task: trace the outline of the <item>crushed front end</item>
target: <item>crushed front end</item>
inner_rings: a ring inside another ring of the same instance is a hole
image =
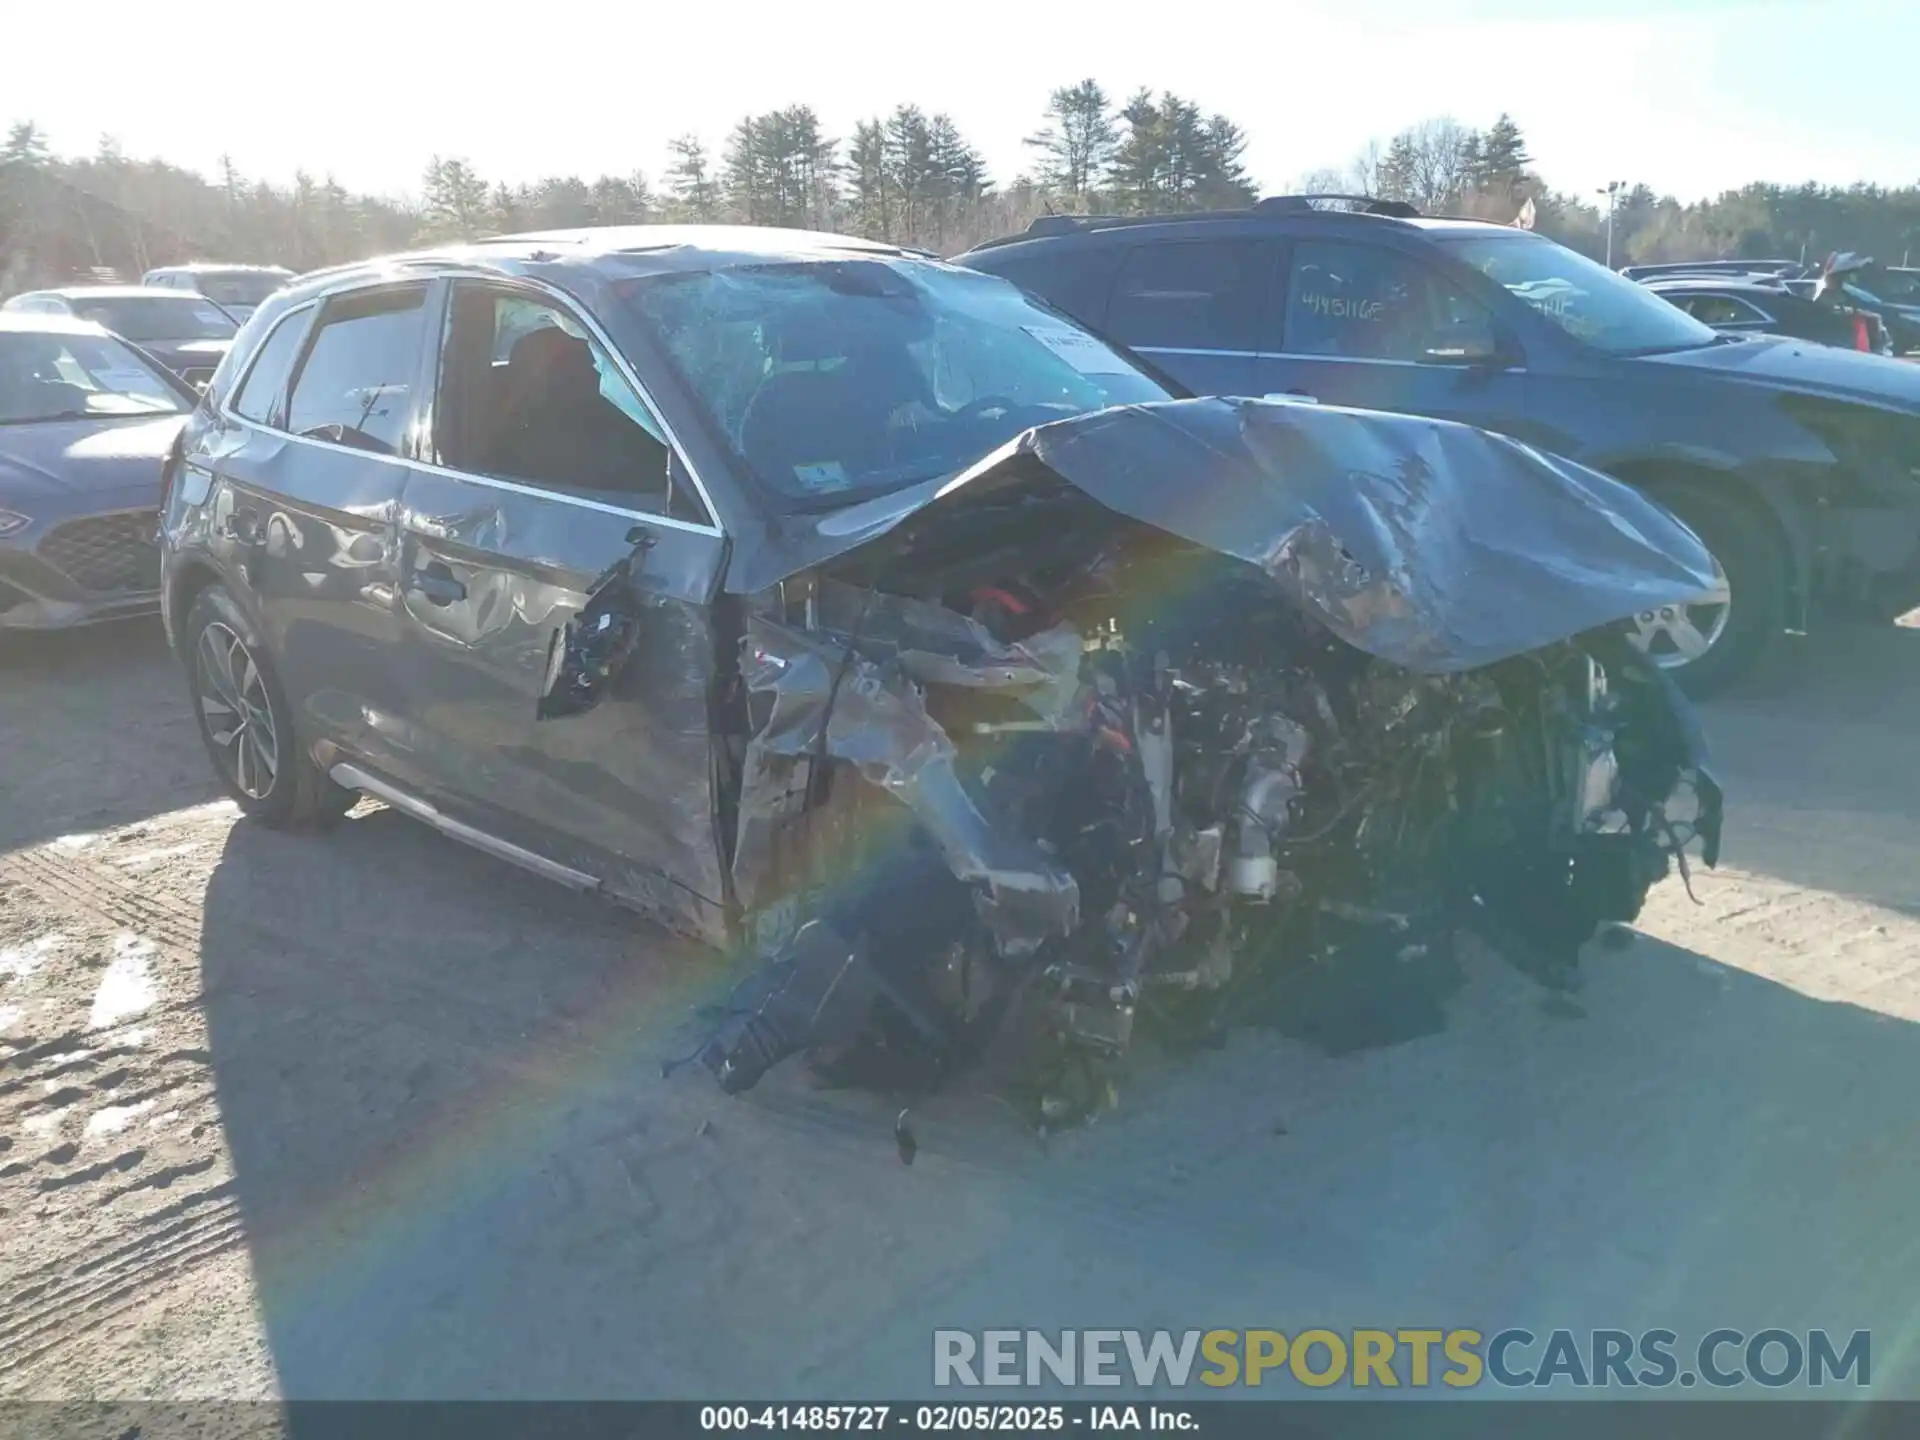
[[[1481,453],[1427,423],[1226,401],[1136,410],[1142,446],[1165,443],[1169,411],[1204,443],[1161,458],[1220,467],[1225,425],[1247,455],[1300,455],[1301,425],[1321,447],[1398,446],[1414,464],[1340,472],[1344,486],[1373,492],[1375,527],[1333,524],[1301,482],[1284,505],[1250,487],[1237,528],[1258,560],[1209,542],[1187,515],[1139,513],[1175,501],[1108,487],[1071,453],[1086,428],[1039,437],[873,543],[797,574],[755,598],[743,641],[747,723],[733,879],[750,907],[799,896],[755,986],[723,1020],[702,1055],[725,1089],[741,1090],[796,1052],[849,1080],[924,1086],[988,1057],[1008,1060],[1042,1124],[1066,1123],[1098,1109],[1143,1013],[1177,1026],[1222,1028],[1275,967],[1372,951],[1407,958],[1443,950],[1470,927],[1548,982],[1563,983],[1597,926],[1636,918],[1648,889],[1697,841],[1707,864],[1717,857],[1721,804],[1688,703],[1610,627],[1577,625],[1544,642],[1530,628],[1586,616],[1586,593],[1560,617],[1500,618],[1473,574],[1419,576],[1411,562],[1444,553],[1467,523],[1435,461]],[[1655,589],[1711,567],[1689,551],[1676,577],[1639,575]],[[1186,504],[1226,503],[1232,488],[1187,487]],[[1633,612],[1646,593],[1625,580],[1612,620]],[[1491,452],[1531,471],[1538,456]]]

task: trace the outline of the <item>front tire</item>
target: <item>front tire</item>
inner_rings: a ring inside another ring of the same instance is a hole
[[[216,584],[199,591],[188,613],[182,650],[201,737],[224,789],[246,815],[272,827],[292,829],[324,826],[340,818],[354,801],[353,793],[333,783],[320,771],[297,736],[290,707],[256,628],[224,588]]]
[[[1692,486],[1683,489],[1655,490],[1652,494],[1698,535],[1720,568],[1720,586],[1702,601],[1642,612],[1627,624],[1628,639],[1696,699],[1718,692],[1753,666],[1784,630],[1788,611],[1787,562],[1780,543],[1765,519],[1731,496]]]

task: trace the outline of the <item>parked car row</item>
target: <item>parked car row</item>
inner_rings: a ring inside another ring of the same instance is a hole
[[[1626,266],[1620,273],[1666,295],[1668,286],[1711,281],[1784,290],[1799,300],[1818,302],[1831,313],[1866,319],[1868,326],[1837,342],[1856,348],[1876,348],[1883,333],[1886,352],[1901,355],[1920,353],[1920,270],[1879,265],[1871,257],[1839,251],[1817,267],[1785,260],[1733,259]],[[1803,329],[1785,328],[1796,319],[1790,310],[1774,332],[1825,340]],[[1710,301],[1712,308],[1731,314],[1742,308]],[[1763,311],[1773,308],[1744,295],[1740,299]]]
[[[1776,335],[1885,355],[1893,354],[1891,337],[1879,315],[1869,309],[1822,304],[1787,287],[1787,283],[1752,277],[1686,274],[1642,280],[1648,289],[1716,330],[1729,334]]]
[[[71,286],[22,293],[0,305],[0,313],[57,316],[89,321],[138,346],[191,384],[205,385],[239,329],[234,317],[216,303],[202,296],[140,286]]]
[[[201,295],[213,301],[239,322],[244,322],[266,298],[295,278],[294,271],[274,266],[217,264],[201,262],[149,270],[141,279],[144,287],[167,289]]]

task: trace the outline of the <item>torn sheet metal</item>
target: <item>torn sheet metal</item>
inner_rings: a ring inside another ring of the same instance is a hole
[[[936,842],[956,877],[980,887],[983,920],[1008,954],[1036,948],[1048,938],[1071,933],[1078,923],[1077,882],[1030,840],[999,832],[974,803],[955,768],[956,750],[950,738],[926,710],[914,680],[937,676],[942,683],[1008,690],[1047,714],[1078,671],[1079,643],[1055,634],[1041,650],[1001,644],[972,622],[932,605],[868,593],[865,618],[852,609],[854,592],[823,593],[823,624],[847,623],[848,638],[800,630],[760,615],[749,618],[742,669],[754,712],[769,707],[748,744],[734,870],[739,900],[750,907],[772,866],[772,852],[791,783],[790,764],[824,757],[850,762],[862,776],[904,804]]]
[[[1414,671],[1433,673],[1473,669],[1623,620],[1642,610],[1692,599],[1715,583],[1711,559],[1697,538],[1656,503],[1602,474],[1504,437],[1444,420],[1248,399],[1210,398],[1106,409],[1025,432],[962,474],[820,517],[799,520],[779,542],[736,553],[728,587],[751,591],[870,542],[924,510],[954,511],[1020,481],[1019,462],[1030,457],[1105,508],[1261,568],[1301,608],[1355,647]]]

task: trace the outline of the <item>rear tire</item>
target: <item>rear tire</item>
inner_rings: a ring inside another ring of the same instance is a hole
[[[353,803],[356,795],[331,781],[316,765],[297,735],[291,709],[256,628],[222,585],[213,584],[196,594],[183,629],[182,653],[201,737],[225,790],[246,815],[276,829],[321,828],[338,820]]]
[[[1718,692],[1752,667],[1784,631],[1788,612],[1787,561],[1777,537],[1765,519],[1735,498],[1701,487],[1656,489],[1651,493],[1697,534],[1723,571],[1728,589],[1724,625],[1695,659],[1680,655],[1665,632],[1677,622],[1670,612],[1681,611],[1677,623],[1685,627],[1687,607],[1665,607],[1659,612],[1645,612],[1628,626],[1628,635],[1690,695],[1699,699]],[[1690,607],[1698,612],[1712,607]]]

